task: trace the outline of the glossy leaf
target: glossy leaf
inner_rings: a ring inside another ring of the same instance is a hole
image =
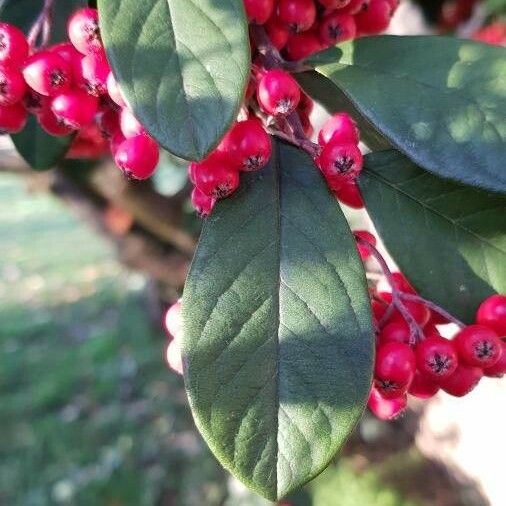
[[[299,150],[277,143],[270,165],[258,173],[244,176],[240,190],[231,198],[219,203],[205,224],[197,252],[184,291],[183,314],[185,329],[183,352],[186,386],[196,423],[211,448],[223,465],[250,487],[271,500],[282,497],[311,479],[323,470],[349,435],[363,411],[370,387],[373,358],[373,336],[368,296],[364,274],[351,233],[341,211],[311,160]]]
[[[370,215],[389,251],[402,270],[424,296],[440,304],[468,323],[473,321],[476,309],[482,300],[493,293],[506,293],[506,196],[481,190],[436,177],[422,170],[398,152],[392,150],[366,155],[366,169],[360,179],[360,186]]]
[[[40,127],[34,116],[30,116],[26,126],[22,132],[11,136],[17,151],[31,167],[37,170],[45,170],[54,167],[64,156],[71,144],[73,136],[55,137],[48,134]],[[44,0],[8,0],[0,5],[0,18],[2,22],[8,22],[14,24],[27,33],[37,18],[44,4]],[[74,10],[86,5],[86,0],[56,0],[52,22],[51,41],[55,43],[66,39],[66,25],[68,18]]]
[[[138,118],[163,147],[178,156],[188,159],[201,159],[217,144],[237,115],[249,75],[250,59],[247,25],[242,2],[235,0],[100,0],[98,3],[103,37],[110,62],[126,97]]]
[[[421,36],[413,37],[382,36],[358,39],[323,52],[313,58],[317,72],[328,78],[345,93],[363,115],[398,149],[423,168],[441,176],[497,191],[506,192],[506,172],[503,167],[506,156],[506,49],[454,38]]]

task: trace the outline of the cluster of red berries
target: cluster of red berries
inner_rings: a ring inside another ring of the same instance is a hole
[[[313,101],[302,92],[296,80],[287,72],[279,68],[266,68],[261,56],[257,51],[255,37],[251,36],[251,44],[253,65],[250,84],[247,90],[242,115],[244,119],[235,124],[217,148],[204,161],[189,164],[189,176],[195,187],[192,193],[192,203],[201,216],[209,215],[216,201],[231,195],[239,185],[239,172],[260,170],[268,163],[272,150],[269,137],[257,116],[262,118],[265,124],[276,126],[275,131],[294,136],[293,123],[300,127],[299,132],[307,139],[314,134],[309,117],[313,107]],[[252,29],[261,25],[270,44],[289,61],[299,60],[332,45],[361,35],[378,33],[386,29],[399,0],[280,0],[244,0],[247,16]],[[325,177],[331,189],[342,202],[356,208],[363,208],[363,202],[354,181],[362,167],[362,155],[358,148],[359,132],[353,120],[346,113],[338,113],[328,120],[319,135],[315,161]],[[290,119],[291,126],[287,126],[286,118]]]
[[[35,114],[41,127],[50,135],[63,136],[79,132],[74,150],[87,139],[93,141],[96,149],[84,153],[101,156],[107,138],[116,163],[128,176],[137,179],[144,179],[152,175],[158,163],[159,148],[156,142],[147,135],[143,127],[135,118],[125,102],[109,66],[100,35],[97,9],[85,8],[74,13],[67,23],[69,41],[39,50],[33,50],[22,32],[13,25],[0,23],[0,130],[7,133],[16,133],[24,128],[29,112]]]
[[[378,34],[386,29],[400,1],[397,0],[244,0],[247,14],[250,23],[264,25],[268,35],[276,48],[282,52],[287,59],[293,61],[303,59],[311,54],[346,40],[350,40],[362,35]]]
[[[475,388],[483,376],[500,377],[506,374],[506,295],[496,295],[487,298],[478,309],[475,324],[463,327],[450,340],[443,337],[437,327],[450,322],[414,297],[402,302],[423,335],[413,336],[412,328],[401,313],[395,309],[385,322],[384,315],[392,300],[392,292],[375,292],[372,304],[377,333],[374,381],[368,405],[371,411],[378,417],[385,420],[394,419],[406,409],[408,394],[421,399],[427,399],[435,395],[440,389],[453,396],[460,397],[466,395]],[[417,295],[413,288],[401,273],[392,273],[394,289],[402,294]]]

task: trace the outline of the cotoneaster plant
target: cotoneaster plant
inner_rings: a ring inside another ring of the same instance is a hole
[[[455,38],[381,36],[399,4],[396,0],[122,0],[98,0],[98,9],[79,0],[6,1],[0,6],[0,129],[11,136],[20,153],[40,169],[51,167],[87,138],[87,157],[99,157],[108,146],[119,169],[131,180],[145,180],[155,172],[161,148],[189,161],[192,203],[205,222],[182,298],[167,311],[165,325],[171,338],[166,355],[171,368],[183,374],[196,424],[215,455],[230,472],[267,499],[279,500],[320,473],[340,449],[367,407],[382,420],[394,419],[406,408],[408,395],[427,400],[441,390],[458,397],[473,391],[483,376],[502,377],[506,372],[506,178],[505,168],[506,56],[503,48]],[[350,230],[339,203],[368,212],[388,250],[404,274],[392,271],[368,230]],[[328,110],[329,118],[317,133],[312,124],[313,100]],[[387,288],[366,277],[368,266],[381,269]],[[452,323],[453,336],[441,330]],[[34,135],[43,142],[26,142]]]

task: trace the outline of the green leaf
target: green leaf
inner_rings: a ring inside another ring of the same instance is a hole
[[[55,166],[64,156],[71,144],[73,136],[55,137],[48,134],[41,128],[34,116],[30,116],[26,126],[22,132],[11,136],[17,151],[34,170],[46,170]],[[14,24],[27,33],[37,18],[44,4],[44,0],[8,0],[0,6],[0,17],[2,21]],[[57,0],[55,4],[54,13],[52,21],[51,42],[54,43],[66,40],[66,25],[68,18],[73,11],[86,5],[86,0]]]
[[[249,74],[250,56],[246,18],[242,2],[238,0],[100,0],[98,4],[103,38],[110,62],[129,103],[138,118],[165,149],[184,159],[201,159],[214,148],[237,116]]]
[[[452,38],[419,36],[409,37],[382,36],[358,39],[323,52],[311,59],[318,72],[328,78],[348,96],[363,115],[398,149],[423,168],[441,176],[497,191],[506,192],[506,172],[503,167],[506,156],[506,52],[504,48]]]
[[[392,147],[386,138],[381,135],[375,128],[357,109],[347,96],[328,79],[314,71],[295,74],[297,80],[306,93],[314,100],[318,102],[331,114],[337,112],[346,112],[351,115],[356,122],[360,130],[361,139],[370,149],[375,151],[389,149]]]
[[[477,307],[483,299],[494,293],[506,293],[506,197],[436,177],[422,170],[398,152],[392,150],[367,155],[365,159],[365,170],[360,179],[360,184],[367,208],[372,219],[393,258],[423,296],[434,301],[468,323],[473,321]]]
[[[54,137],[45,132],[40,126],[35,116],[30,115],[26,126],[21,133],[11,135],[12,140],[18,152],[33,169],[38,170],[47,170],[52,168],[62,159],[72,143],[73,135],[60,137]]]
[[[277,143],[270,164],[263,171],[244,176],[240,190],[231,198],[219,203],[205,224],[184,292],[183,301],[185,381],[195,421],[210,447],[224,466],[251,488],[271,500],[282,497],[313,478],[323,470],[352,431],[364,408],[370,387],[373,361],[373,336],[368,295],[364,274],[349,227],[340,209],[311,160],[302,151]]]

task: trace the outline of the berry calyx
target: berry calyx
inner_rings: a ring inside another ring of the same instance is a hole
[[[457,368],[453,374],[439,383],[442,389],[447,393],[453,396],[462,397],[471,392],[478,384],[483,376],[483,371],[480,367],[475,367],[464,364],[459,364]]]
[[[363,157],[358,147],[354,144],[343,144],[332,139],[323,149],[319,158],[319,163],[321,171],[328,180],[336,180],[334,184],[338,185],[345,180],[354,178],[361,172],[363,165]]]
[[[329,47],[341,42],[352,39],[356,36],[356,27],[354,17],[348,14],[342,14],[338,12],[325,16],[321,22],[319,29],[319,34],[321,42],[326,46]]]
[[[249,119],[249,120],[238,122],[229,133],[227,145],[229,154],[236,166],[241,170],[245,172],[251,172],[256,171],[264,167],[268,162],[272,153],[272,143],[270,138],[262,126],[259,120],[255,119]]]
[[[98,99],[81,90],[75,89],[57,96],[52,101],[51,108],[56,117],[70,127],[74,129],[79,129],[90,123],[94,118],[98,110]]]
[[[41,51],[29,57],[23,70],[23,76],[26,82],[33,90],[42,95],[47,96],[53,96],[66,91],[70,89],[72,82],[72,68],[70,63],[54,52],[48,51]]]
[[[262,110],[268,114],[275,116],[284,116],[289,114],[295,110],[300,100],[300,89],[298,84],[290,74],[280,69],[275,69],[267,72],[263,75],[258,85],[257,92],[257,99]]]
[[[375,368],[375,386],[383,397],[391,399],[400,396],[406,392],[413,378],[416,369],[415,356],[413,352],[409,346],[401,343],[390,342],[380,346],[377,352]]]
[[[435,381],[439,381],[452,375],[458,366],[458,357],[455,349],[451,342],[441,337],[434,337],[427,338],[418,344],[415,351],[418,369],[423,375]]]
[[[226,198],[234,192],[239,187],[239,176],[238,171],[231,166],[229,158],[221,153],[216,152],[200,163],[192,164],[193,177],[195,184],[203,193],[216,199]]]
[[[21,66],[24,62],[28,55],[29,48],[27,40],[23,32],[15,26],[7,23],[0,23],[0,63],[9,65],[15,67]]]
[[[90,94],[98,97],[107,93],[107,82],[110,72],[109,65],[104,54],[94,54],[83,57],[80,62],[80,73],[83,81],[84,87]]]
[[[85,8],[77,11],[73,15],[69,20],[67,27],[68,35],[71,42],[78,51],[85,55],[97,53],[103,51],[103,46],[100,34],[98,15],[98,10],[91,8]]]
[[[248,21],[253,24],[257,24],[261,25],[267,22],[273,12],[275,3],[274,0],[244,0],[244,4]]]
[[[495,331],[487,327],[480,325],[470,325],[461,330],[454,338],[454,342],[460,358],[467,364],[471,366],[489,368],[496,364],[502,355],[502,344]]]
[[[147,135],[140,135],[124,140],[118,147],[115,154],[115,163],[125,174],[128,178],[142,180],[149,178],[155,171],[159,161],[159,148],[156,142]]]
[[[373,387],[368,401],[368,407],[375,416],[381,420],[388,421],[396,419],[403,413],[407,406],[407,395],[403,394],[397,397],[390,399],[384,398],[377,389]]]
[[[279,0],[277,13],[280,21],[287,25],[292,32],[296,33],[310,29],[315,21],[316,17],[316,7],[313,0]]]
[[[359,131],[355,122],[349,114],[342,112],[332,115],[324,124],[321,129],[318,136],[318,143],[323,147],[328,144],[331,140],[343,144],[359,144]]]
[[[477,313],[476,320],[478,324],[486,326],[492,329],[501,337],[506,337],[506,295],[501,295],[497,294],[489,297],[482,302],[479,307]]]

